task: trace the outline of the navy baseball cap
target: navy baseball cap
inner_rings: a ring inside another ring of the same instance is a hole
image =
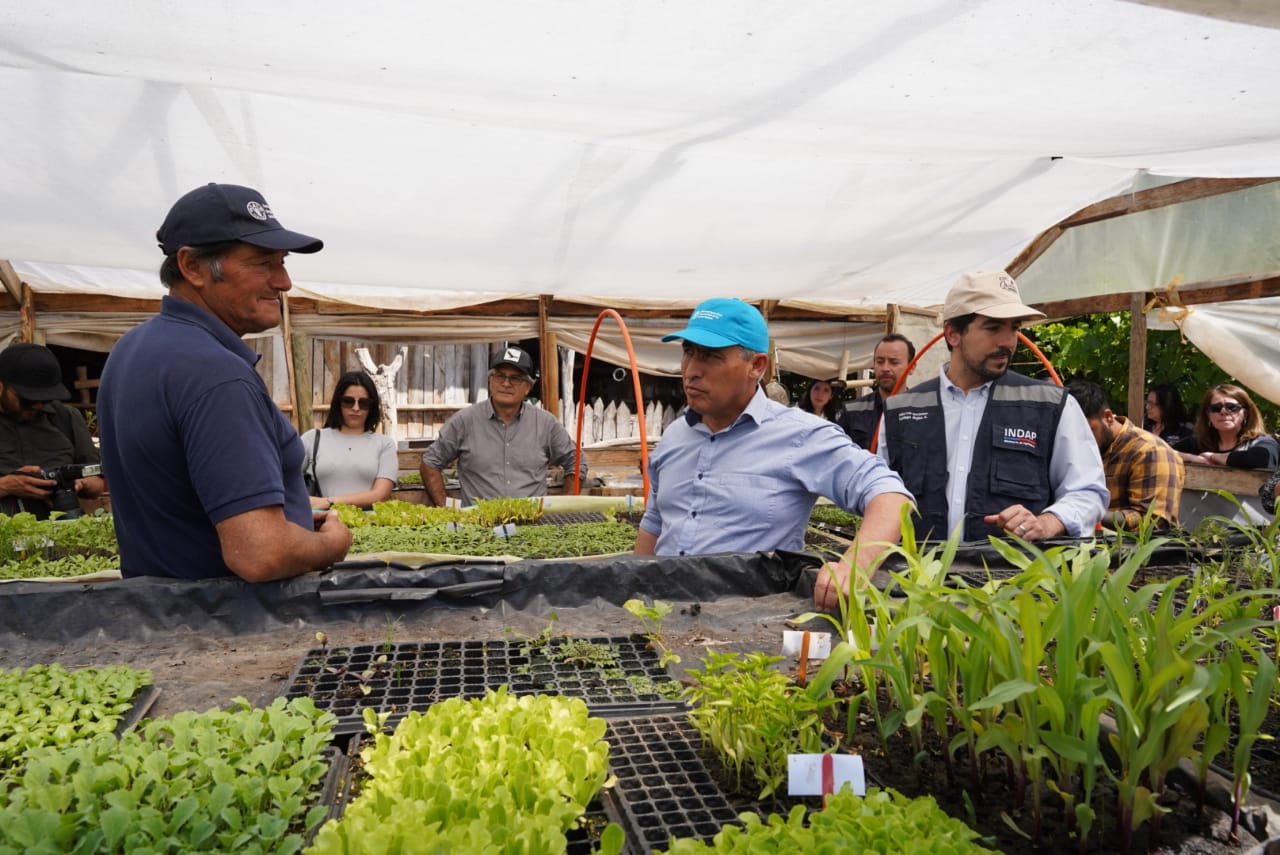
[[[719,348],[737,345],[758,353],[767,353],[769,349],[769,334],[764,318],[756,308],[738,298],[712,298],[701,303],[694,310],[685,329],[662,337],[663,342],[681,339],[702,347]]]
[[[184,246],[194,247],[236,240],[267,249],[303,253],[313,253],[323,249],[323,242],[316,238],[285,229],[258,190],[237,185],[211,183],[188,192],[174,203],[156,235],[164,255],[171,255]]]

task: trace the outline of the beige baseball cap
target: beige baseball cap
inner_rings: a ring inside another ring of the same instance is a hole
[[[995,271],[983,271],[962,275],[948,292],[944,304],[943,321],[973,313],[1000,319],[1047,317],[1044,313],[1022,303],[1016,281],[1005,270]]]

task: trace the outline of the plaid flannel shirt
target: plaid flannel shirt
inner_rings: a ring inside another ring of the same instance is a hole
[[[1149,512],[1153,515],[1157,528],[1166,528],[1177,523],[1178,508],[1185,477],[1183,462],[1176,452],[1165,442],[1153,434],[1137,427],[1123,417],[1116,416],[1121,428],[1103,456],[1107,485],[1111,496],[1107,518],[1114,527],[1134,531]]]

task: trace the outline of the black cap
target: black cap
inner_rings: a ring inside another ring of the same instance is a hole
[[[531,378],[535,377],[535,373],[532,360],[529,354],[519,347],[509,346],[504,348],[503,352],[496,357],[491,364],[491,369],[504,365],[511,365],[517,368]]]
[[[0,352],[0,382],[13,389],[20,397],[30,401],[68,400],[71,396],[62,382],[61,368],[54,354],[44,346],[32,343],[15,343]]]
[[[315,253],[324,247],[319,239],[285,229],[276,218],[271,208],[259,192],[251,188],[236,185],[211,183],[186,193],[173,205],[156,235],[161,249],[167,255],[172,255],[184,246],[199,246],[237,240],[267,249],[303,253]]]

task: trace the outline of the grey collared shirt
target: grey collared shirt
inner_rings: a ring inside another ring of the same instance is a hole
[[[575,443],[566,430],[551,413],[526,401],[510,424],[504,424],[497,416],[490,401],[486,400],[455,413],[443,426],[437,439],[422,456],[423,465],[441,471],[456,459],[463,502],[469,503],[482,498],[544,496],[547,492],[547,467],[551,464],[561,465],[568,474],[574,470]],[[578,478],[585,478],[587,462],[584,452]]]

